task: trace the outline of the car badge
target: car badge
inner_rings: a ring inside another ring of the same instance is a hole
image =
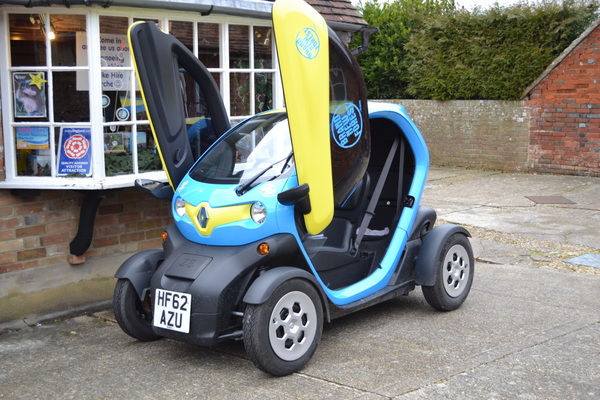
[[[208,223],[210,217],[208,212],[207,207],[203,206],[200,210],[198,217],[198,220],[200,224],[201,228],[205,229],[207,227]]]

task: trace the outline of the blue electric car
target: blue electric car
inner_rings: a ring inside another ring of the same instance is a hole
[[[119,325],[129,335],[144,342],[164,337],[208,347],[229,339],[243,340],[249,359],[262,370],[278,377],[298,371],[310,360],[320,340],[324,322],[406,293],[420,285],[428,304],[439,310],[455,310],[466,300],[474,275],[474,260],[467,230],[459,226],[448,224],[434,227],[437,215],[433,209],[420,205],[429,165],[428,149],[419,131],[402,106],[367,101],[364,80],[354,57],[315,10],[300,0],[276,0],[273,10],[273,26],[287,109],[260,113],[231,128],[216,84],[208,70],[184,45],[151,23],[136,23],[130,28],[129,39],[148,116],[169,183],[143,181],[136,184],[160,198],[170,198],[174,223],[163,233],[163,249],[141,251],[130,258],[118,269],[113,308]],[[181,79],[183,75],[194,84],[207,115],[190,127],[185,120]]]

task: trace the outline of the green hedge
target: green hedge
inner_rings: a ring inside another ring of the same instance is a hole
[[[453,7],[453,2],[429,0],[398,0],[390,5],[380,6],[376,3],[367,3],[363,8],[364,19],[372,26],[379,26],[381,30],[379,34],[372,36],[371,49],[359,61],[364,71],[370,98],[413,98],[447,100],[460,99],[518,99],[524,91],[564,49],[570,45],[597,17],[599,5],[597,0],[588,1],[540,2],[535,5],[519,4],[509,7],[496,6],[486,10],[477,9],[471,12]],[[397,9],[412,9],[412,13],[397,13]],[[425,7],[427,12],[414,13],[420,7]]]

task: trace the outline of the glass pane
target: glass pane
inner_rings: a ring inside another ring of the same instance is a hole
[[[111,176],[130,173],[134,172],[133,171],[131,145],[131,126],[112,125],[104,127],[105,172],[107,176]]]
[[[45,23],[45,16],[38,14],[9,14],[10,44],[11,66],[46,66]]]
[[[77,72],[53,72],[53,88],[54,120],[57,122],[89,122],[90,118],[89,95],[89,91],[85,90],[77,90]]]
[[[141,93],[138,89],[135,93],[136,97],[135,101],[136,119],[139,121],[143,120],[147,120],[148,118],[145,107],[143,101]]]
[[[138,125],[137,130],[136,144],[138,151],[138,168],[139,172],[153,171],[162,169],[162,165],[154,144],[152,133],[148,125]]]
[[[214,79],[216,83],[219,88],[221,87],[221,74],[219,73],[211,73],[211,75]]]
[[[203,64],[208,68],[220,68],[220,25],[216,24],[202,23],[198,23],[198,57]]]
[[[132,65],[131,58],[127,42],[128,18],[124,17],[112,17],[100,16],[100,47],[102,67],[128,67]],[[103,77],[103,86],[104,84],[104,75]]]
[[[272,29],[268,27],[254,27],[254,67],[258,69],[269,69],[273,68],[272,57]]]
[[[229,25],[229,40],[230,62],[230,68],[244,69],[249,67],[249,30],[248,26],[234,25]]]
[[[178,39],[182,43],[191,51],[193,52],[194,47],[193,26],[193,22],[171,21],[169,24],[169,33]]]
[[[210,105],[207,101],[205,96],[198,85],[189,73],[186,71],[182,73],[183,81],[182,88],[184,92],[185,115],[187,128],[187,133],[195,159],[210,146],[218,137],[213,125],[211,116]],[[219,74],[210,74],[213,76],[219,76]]]
[[[273,108],[273,73],[255,73],[255,108],[254,113],[257,113],[269,110]]]
[[[15,127],[15,143],[17,167],[17,175],[22,176],[50,176],[51,170],[50,140],[48,127],[21,127]]]
[[[64,66],[87,65],[87,57],[78,57],[86,59],[83,64],[77,64],[78,58],[77,52],[81,51],[85,52],[84,48],[85,43],[80,43],[82,38],[85,38],[86,26],[86,20],[84,15],[51,15],[50,18],[51,23],[50,28],[55,37],[51,41],[52,65]]]
[[[241,116],[250,115],[250,74],[244,73],[232,73],[231,76],[230,92],[231,112],[230,111],[231,116]]]
[[[104,90],[102,98],[103,110],[103,118],[104,122],[119,121],[130,121],[132,118],[131,114],[132,112],[132,103],[135,104],[136,112],[138,107],[138,99],[136,99],[132,102],[130,95],[130,91],[126,90]],[[116,84],[125,86],[120,79],[116,83]],[[118,71],[122,74],[130,74],[126,71]],[[115,86],[115,81],[109,82]],[[143,105],[139,105],[141,110],[143,109]],[[141,98],[139,102],[141,104]]]

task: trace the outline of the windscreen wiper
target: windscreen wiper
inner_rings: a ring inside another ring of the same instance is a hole
[[[238,196],[241,196],[246,193],[251,189],[253,184],[262,176],[276,165],[282,162],[282,161],[286,161],[280,173],[271,178],[271,180],[274,179],[283,173],[292,157],[294,153],[290,153],[287,157],[275,162],[271,164],[267,167],[260,171],[254,176],[242,184],[237,187],[235,191]]]

